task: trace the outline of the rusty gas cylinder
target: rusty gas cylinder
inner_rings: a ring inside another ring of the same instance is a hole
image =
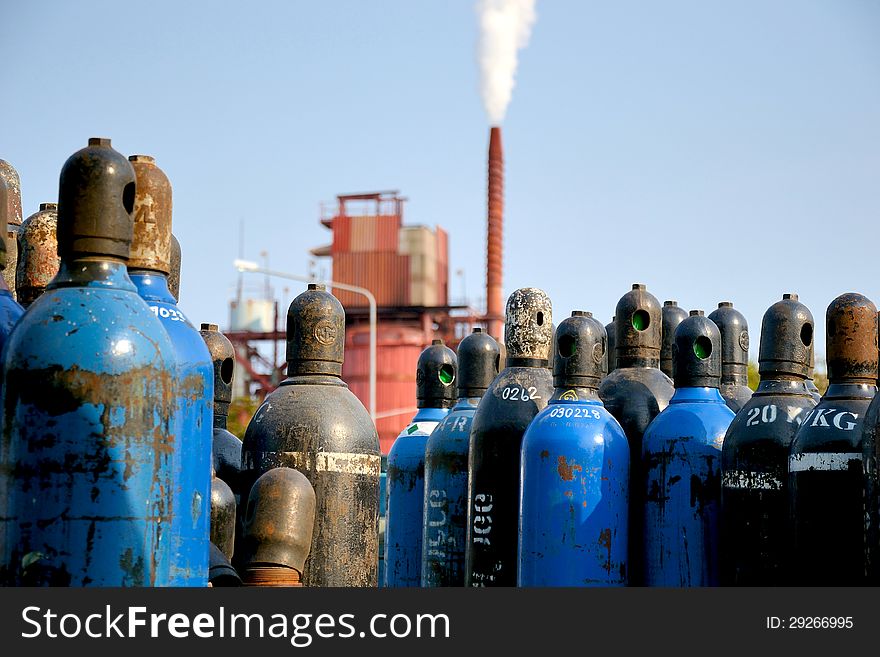
[[[6,268],[1,272],[8,288],[14,300],[16,298],[15,283],[17,264],[17,234],[22,221],[22,213],[20,179],[17,170],[7,161],[0,159],[0,178],[5,184],[6,190],[3,213],[6,219],[2,224],[6,255]]]
[[[135,172],[137,185],[135,200],[132,248],[128,264],[129,275],[139,293],[162,324],[172,341],[177,371],[177,435],[181,448],[176,454],[181,458],[175,469],[174,508],[188,511],[173,514],[170,530],[176,553],[172,566],[172,581],[175,586],[206,586],[208,579],[208,549],[210,516],[212,419],[214,374],[209,352],[199,333],[177,305],[169,290],[167,277],[171,267],[172,190],[170,182],[152,156],[132,155],[129,160]]]
[[[57,243],[57,203],[41,203],[38,211],[27,218],[18,230],[18,258],[15,282],[18,301],[25,308],[40,296],[57,273],[60,266]]]
[[[665,300],[662,309],[662,336],[660,360],[660,368],[663,373],[672,379],[673,373],[673,364],[672,349],[674,341],[675,330],[682,320],[688,316],[688,312],[683,308],[681,308],[675,300]]]
[[[0,350],[11,332],[23,313],[23,308],[16,301],[10,290],[7,288],[5,278],[0,280]],[[4,224],[8,208],[7,200],[8,192],[7,183],[0,177],[0,225]],[[5,240],[0,240],[0,271],[5,271],[7,264],[7,245]]]
[[[788,518],[788,460],[791,443],[804,417],[816,404],[806,386],[810,355],[814,341],[814,321],[810,310],[798,300],[797,294],[785,294],[782,300],[771,305],[763,316],[759,350],[760,383],[755,393],[737,414],[726,434],[722,449],[722,529],[721,580],[722,585],[777,586],[785,584],[785,564],[790,552],[790,536]]]
[[[59,272],[15,328],[4,351],[2,405],[5,411],[0,450],[0,478],[2,566],[9,580],[21,584],[77,586],[169,586],[175,546],[167,529],[175,513],[173,491],[181,444],[175,434],[176,362],[168,334],[130,280],[126,267],[132,241],[136,175],[127,159],[111,147],[109,139],[95,138],[68,159],[60,174],[57,235],[61,266]]]
[[[641,535],[643,524],[642,514],[645,503],[643,487],[642,452],[642,437],[648,425],[667,405],[674,392],[672,380],[659,369],[662,340],[662,311],[658,300],[641,284],[634,284],[631,290],[621,297],[616,308],[615,317],[617,368],[602,381],[599,388],[599,395],[608,411],[616,418],[626,433],[630,449],[631,482],[630,487],[629,557],[628,564],[630,585],[641,585],[642,541]]]
[[[288,311],[287,330],[288,377],[265,399],[248,426],[243,444],[241,490],[243,496],[258,476],[274,467],[283,466],[297,468],[310,480],[317,497],[317,514],[310,555],[305,567],[304,582],[306,586],[377,586],[379,485],[381,459],[377,432],[367,411],[341,378],[344,353],[345,315],[340,302],[321,285],[309,284],[308,289],[293,300]]]
[[[544,291],[536,288],[522,288],[510,294],[506,309],[505,340],[507,351],[506,365],[482,397],[472,423],[469,450],[469,503],[465,575],[465,586],[516,586],[520,481],[520,450],[523,433],[535,415],[545,407],[553,392],[551,372],[547,368],[551,343],[552,309],[550,300]]]
[[[285,467],[279,467],[268,470],[258,478],[249,492],[247,507],[244,517],[244,533],[242,549],[243,577],[245,585],[278,587],[303,585],[303,570],[312,547],[316,507],[316,494],[308,479],[297,470]]]
[[[518,585],[523,586],[622,586],[626,584],[629,465],[630,454],[625,434],[617,421],[605,410],[597,393],[607,341],[603,326],[587,312],[576,311],[557,328],[553,395],[548,404],[531,422],[522,440],[522,487],[520,517]]]
[[[717,309],[708,316],[716,325],[721,333],[722,373],[720,392],[728,406],[736,414],[752,396],[752,391],[748,386],[749,333],[746,318],[734,308],[732,302],[720,302]]]
[[[861,294],[846,293],[833,300],[826,311],[826,357],[829,385],[819,404],[805,415],[792,444],[789,460],[789,498],[793,537],[793,552],[786,560],[790,566],[788,584],[838,586],[858,585],[865,582],[864,563],[864,488],[862,422],[875,394],[878,371],[878,329],[877,310],[873,302]]]

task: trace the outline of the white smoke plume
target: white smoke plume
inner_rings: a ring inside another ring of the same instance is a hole
[[[478,14],[480,26],[480,38],[478,50],[478,58],[481,71],[481,92],[484,106],[491,124],[496,126],[502,122],[512,95],[518,61],[518,51],[527,45],[531,34],[532,27],[536,19],[535,0],[478,0],[476,9]]]

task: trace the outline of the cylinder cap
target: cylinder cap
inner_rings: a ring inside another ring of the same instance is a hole
[[[235,354],[233,344],[218,329],[217,325],[202,323],[200,333],[207,346],[213,363],[214,373],[214,401],[227,404],[232,402],[232,384],[234,376],[234,362]]]
[[[449,408],[454,405],[456,397],[457,361],[455,352],[442,344],[442,340],[434,340],[431,345],[424,349],[420,354],[417,365],[416,388],[417,408]]]
[[[814,319],[812,313],[803,303],[799,302],[796,294],[789,293],[783,295],[783,299],[770,306],[763,316],[759,349],[759,371],[761,375],[790,375],[804,378],[808,376],[810,359],[814,344]]]
[[[621,297],[616,307],[615,318],[615,328],[616,334],[615,347],[618,360],[625,359],[660,359],[662,324],[662,313],[659,301],[640,284],[634,284],[632,290]]]
[[[668,376],[672,377],[673,371],[673,359],[672,355],[675,331],[680,322],[689,315],[686,310],[678,306],[677,302],[673,300],[665,301],[661,311],[662,321],[660,364],[661,370]]]
[[[459,343],[457,351],[458,372],[457,393],[459,398],[481,397],[498,374],[500,369],[500,347],[496,340],[487,333],[483,333],[481,328],[475,328],[472,333],[466,337]]]
[[[876,384],[878,369],[878,337],[877,310],[875,304],[866,297],[857,293],[845,293],[833,300],[826,311],[826,358],[829,383],[846,382]]]
[[[602,375],[602,370],[607,348],[607,339],[604,326],[590,315],[579,314],[575,311],[572,316],[562,321],[556,331],[556,350],[554,358],[554,387],[575,387],[598,388]]]
[[[165,173],[156,165],[153,157],[145,155],[133,155],[128,158],[135,172],[136,180],[136,190],[133,217],[133,237],[128,267],[161,272],[167,275],[171,269],[172,186]]]
[[[243,525],[242,563],[249,567],[263,565],[293,568],[301,573],[310,550],[315,514],[315,492],[305,475],[294,469],[283,467],[268,470],[256,480],[249,494]]]
[[[696,314],[692,313],[680,323],[676,330],[673,348],[674,360],[674,380],[676,388],[689,387],[719,387],[721,375],[721,336],[718,328],[713,321],[702,314]]]
[[[345,329],[345,315],[343,307],[337,299],[322,286],[309,284],[309,289],[297,296],[290,304],[287,317],[287,350],[288,374],[327,374],[341,376],[344,353]]]
[[[180,243],[172,233],[170,245],[170,271],[168,275],[168,287],[170,292],[175,299],[175,301],[179,301],[179,290],[180,282],[181,260],[182,256]]]
[[[552,337],[552,307],[550,299],[543,290],[536,288],[522,288],[513,292],[508,299],[506,308],[505,341],[507,352],[507,359],[525,358],[545,361],[549,360]]]
[[[131,165],[126,158],[111,147],[109,139],[90,138],[88,146],[73,154],[65,163],[60,174],[58,213],[58,252],[61,257],[106,256],[128,261],[133,232],[132,214],[135,196],[135,175]]]
[[[18,233],[18,260],[16,266],[16,292],[18,301],[22,306],[27,307],[40,296],[57,273],[60,267],[57,242],[57,203],[42,203],[39,211],[29,216],[23,223]]]
[[[722,369],[730,365],[736,366],[740,365],[747,368],[748,364],[749,338],[748,325],[744,315],[734,308],[732,302],[720,302],[716,310],[708,316],[717,326],[721,334],[721,347]]]
[[[214,474],[211,481],[210,534],[210,541],[219,548],[230,561],[233,557],[236,520],[236,500],[233,492],[228,484]]]

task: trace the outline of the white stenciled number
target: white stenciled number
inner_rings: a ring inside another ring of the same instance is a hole
[[[508,386],[503,389],[501,395],[504,400],[529,402],[528,401],[539,399],[542,398],[537,394],[537,390],[534,386],[527,389],[517,386]]]
[[[493,507],[493,498],[491,494],[476,494],[474,501],[474,516],[473,523],[474,543],[481,543],[489,546],[491,544],[489,535],[492,527],[492,519],[490,513]]]
[[[749,410],[746,425],[749,426],[754,426],[760,423],[772,423],[776,421],[778,413],[776,405],[772,404],[761,407],[755,407]]]

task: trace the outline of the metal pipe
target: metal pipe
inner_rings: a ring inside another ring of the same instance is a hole
[[[257,273],[309,283],[321,283],[333,288],[341,289],[366,296],[369,306],[369,402],[368,409],[371,418],[375,425],[376,418],[376,369],[377,331],[377,305],[375,297],[368,289],[338,282],[328,279],[320,280],[313,276],[302,276],[261,267],[257,263],[236,258],[233,262],[234,267],[240,272]]]

